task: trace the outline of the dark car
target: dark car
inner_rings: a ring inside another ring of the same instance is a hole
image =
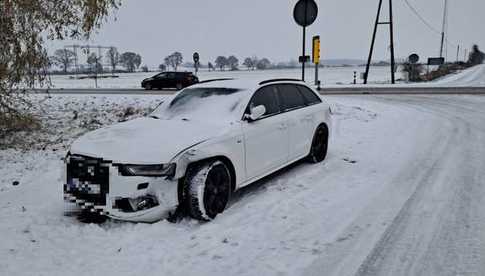
[[[164,72],[147,79],[143,80],[141,86],[147,90],[156,89],[171,88],[175,88],[179,90],[199,82],[198,78],[194,74],[190,72]]]

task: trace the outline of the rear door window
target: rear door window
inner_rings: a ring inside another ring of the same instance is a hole
[[[317,104],[322,102],[320,98],[312,91],[308,88],[304,86],[298,85],[297,87],[303,96],[307,105],[312,105]]]
[[[260,105],[264,105],[266,109],[264,116],[270,116],[276,114],[280,112],[280,108],[278,102],[276,94],[277,90],[275,86],[267,86],[258,90],[253,96],[248,107],[247,113],[249,113],[250,109],[256,107]]]
[[[305,100],[300,92],[296,86],[291,84],[284,84],[282,85],[278,85],[278,92],[282,110],[287,111],[300,108],[306,106]]]

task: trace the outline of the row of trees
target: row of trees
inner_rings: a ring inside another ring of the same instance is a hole
[[[208,64],[209,71],[217,68],[223,71],[227,68],[232,71],[239,70],[239,60],[236,56],[232,55],[228,57],[222,56],[218,56],[214,62],[214,65],[211,61]],[[249,70],[263,70],[271,68],[272,64],[269,59],[265,58],[259,59],[255,57],[247,57],[242,64],[244,66]],[[175,52],[165,58],[163,63],[159,65],[159,70],[164,71],[171,68],[176,71],[183,63],[183,55],[179,52]]]
[[[119,53],[116,48],[110,48],[107,52],[105,57],[107,61],[113,72],[117,70],[118,65],[123,66],[127,71],[132,72],[139,68],[142,62],[142,57],[138,54],[133,52],[129,52]],[[67,73],[70,67],[74,65],[76,61],[76,53],[71,50],[67,49],[59,49],[55,51],[53,56],[49,57],[49,61],[50,65],[55,65],[61,68],[64,73]],[[103,72],[103,65],[102,61],[103,57],[98,55],[95,53],[90,53],[87,58],[87,63],[90,67],[92,71],[99,72]]]

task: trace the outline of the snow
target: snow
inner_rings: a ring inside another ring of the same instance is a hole
[[[291,69],[255,71],[239,70],[241,71],[215,71],[209,72],[205,69],[199,72],[198,76],[201,81],[210,79],[231,78],[250,80],[256,79],[260,80],[263,75],[265,79],[286,78],[292,78],[301,79],[301,69]],[[361,83],[360,74],[365,71],[365,67],[327,67],[319,69],[319,77],[323,85],[330,85],[349,84],[353,83],[354,71],[357,72],[357,81]],[[157,74],[157,72],[150,72],[148,73],[140,73],[118,74],[119,78],[114,78],[98,79],[98,88],[141,88],[141,80],[149,78]],[[71,76],[56,75],[51,77],[53,88],[95,88],[95,82],[91,79],[85,79],[81,80],[75,79],[70,79]],[[369,82],[374,84],[379,83],[390,83],[390,67],[372,67],[369,76]],[[314,77],[314,68],[309,66],[307,69],[307,79],[309,83],[313,83]],[[186,71],[194,71],[190,67]]]
[[[485,66],[483,63],[482,65],[478,65],[448,76],[446,76],[435,81],[431,83],[433,84],[443,86],[451,85],[456,86],[485,86],[485,77],[484,79],[485,71]]]
[[[484,96],[327,96],[334,114],[333,135],[325,163],[314,165],[299,163],[239,191],[234,196],[227,211],[208,224],[186,219],[175,225],[165,221],[152,224],[136,224],[111,221],[101,225],[81,223],[74,218],[63,216],[62,183],[62,159],[70,142],[89,130],[147,114],[165,98],[158,96],[55,96],[46,99],[35,112],[41,115],[47,130],[19,134],[7,144],[22,142],[23,147],[2,146],[0,154],[0,275],[229,275],[483,275],[485,271],[485,224],[484,201],[485,133]],[[476,83],[483,77],[463,77],[461,81]],[[11,185],[17,179],[20,185]]]

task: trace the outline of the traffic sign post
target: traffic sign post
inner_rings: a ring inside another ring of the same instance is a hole
[[[195,70],[195,73],[197,76],[199,64],[200,58],[200,56],[198,52],[196,52],[193,54],[193,58]]]
[[[299,0],[296,5],[294,9],[294,18],[297,24],[303,27],[303,39],[302,56],[299,58],[302,62],[302,80],[305,81],[305,63],[307,62],[306,55],[306,27],[310,26],[316,20],[318,13],[318,6],[314,0]]]
[[[313,39],[312,56],[312,60],[315,65],[315,85],[319,85],[319,75],[318,75],[320,59],[320,36],[314,36]]]

